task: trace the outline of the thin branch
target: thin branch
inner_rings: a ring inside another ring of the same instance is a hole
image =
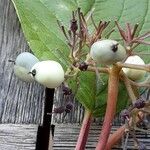
[[[132,36],[130,24],[128,22],[126,26],[127,26],[127,35],[128,41],[129,43],[132,39]]]
[[[144,34],[136,38],[137,39],[143,40],[150,37],[150,31],[149,31]]]
[[[111,34],[116,30],[114,29],[112,29],[112,30],[108,32],[105,36],[107,38],[109,38]]]
[[[144,70],[148,72],[150,72],[150,64],[146,65],[141,65],[131,64],[118,62],[117,65],[122,68],[125,67],[123,68],[128,68],[140,70]]]
[[[140,52],[135,52],[132,54],[137,55],[150,55],[150,53]]]
[[[70,40],[65,30],[64,25],[63,27],[58,19],[57,22],[57,23],[59,27],[62,31],[64,35],[68,41],[69,43],[70,41]]]
[[[140,87],[150,87],[150,83],[146,82],[148,81],[138,82],[138,83],[133,81],[129,79],[128,79],[130,83],[130,84]]]
[[[139,24],[138,23],[136,24],[135,25],[132,32],[132,39],[133,39],[138,28]]]
[[[128,94],[132,102],[133,105],[136,100],[137,98],[135,95],[129,80],[123,72],[122,71],[121,75],[123,79],[125,85],[128,92]]]
[[[146,45],[150,45],[150,42],[148,41],[138,40],[134,40],[131,42],[136,43],[138,43]]]
[[[90,12],[89,10],[89,14],[88,12],[86,19],[85,17],[86,22],[88,22],[92,15],[95,9],[96,8],[92,8]]]
[[[126,132],[126,136],[123,148],[123,150],[126,150],[127,148],[127,144],[129,137],[129,132]]]
[[[126,35],[124,31],[120,26],[116,20],[115,23],[116,24],[121,36],[122,36],[125,41],[127,41],[127,39]]]

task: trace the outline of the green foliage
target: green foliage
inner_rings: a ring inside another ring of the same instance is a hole
[[[69,64],[69,57],[68,59],[69,52],[69,48],[63,35],[58,27],[56,20],[58,20],[67,28],[69,27],[72,11],[77,9],[77,7],[81,7],[81,9],[86,17],[92,10],[95,22],[98,23],[100,19],[103,20],[118,20],[120,24],[124,27],[125,22],[128,22],[134,24],[139,22],[140,26],[138,33],[139,34],[143,33],[149,30],[150,14],[150,4],[149,0],[86,0],[13,0],[13,2],[20,20],[24,33],[30,47],[36,56],[41,60],[52,59],[60,62],[65,70]],[[105,84],[101,84],[97,87],[96,77],[95,73],[87,73],[81,72],[79,78],[80,85],[78,90],[77,97],[80,102],[96,116],[99,116],[100,113],[103,114],[105,110],[106,101],[107,83],[107,76],[103,77],[102,78]],[[118,110],[119,110],[126,105],[127,95],[125,91],[123,86],[120,87],[119,94],[118,106]],[[140,46],[137,51],[143,51],[147,52],[150,51],[150,47],[146,46]],[[117,31],[112,34],[110,38],[116,39],[120,38]],[[71,79],[69,83],[75,90],[76,84],[76,80]],[[88,23],[90,32],[92,32],[93,28],[90,20]],[[114,28],[114,23],[111,23],[108,29]]]

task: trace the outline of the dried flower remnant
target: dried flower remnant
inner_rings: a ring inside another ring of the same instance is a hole
[[[122,110],[120,114],[121,118],[122,121],[125,122],[125,120],[129,120],[130,116],[130,111],[127,109],[123,109],[125,110]]]
[[[86,71],[88,67],[88,64],[85,62],[81,62],[79,65],[79,69],[82,71]]]
[[[141,98],[140,98],[137,100],[136,101],[133,106],[134,106],[134,107],[139,109],[144,107],[145,105],[145,100],[144,100]]]

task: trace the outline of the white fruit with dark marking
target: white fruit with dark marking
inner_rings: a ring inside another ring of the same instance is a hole
[[[48,61],[42,61],[35,64],[32,68],[30,72],[31,74],[37,82],[45,86],[46,87],[51,88],[55,88],[59,86],[64,80],[64,71],[62,67],[58,62],[50,60],[46,60]]]
[[[123,72],[132,80],[136,80],[134,81],[139,80],[141,80],[144,76],[146,73],[146,71],[142,70],[135,69],[129,68],[122,68]],[[144,63],[143,59],[136,55],[132,56],[129,56],[125,62],[125,63],[130,64],[141,65],[145,65],[145,61]]]
[[[125,48],[116,41],[114,40],[107,39],[105,40],[101,40],[96,42],[91,46],[90,55],[94,61],[98,64],[102,64],[107,65],[113,64],[119,61],[122,61],[126,56],[126,52]]]
[[[19,54],[16,59],[15,62],[14,69],[14,73],[19,79],[23,81],[30,82],[34,81],[34,80],[29,73],[29,72],[34,65],[38,62],[40,61],[32,54],[28,52],[24,52],[20,54]]]

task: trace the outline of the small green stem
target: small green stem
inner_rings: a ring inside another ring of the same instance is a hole
[[[117,102],[118,92],[119,78],[120,68],[114,65],[110,70],[108,86],[108,93],[107,104],[105,116],[103,124],[101,133],[99,139],[96,149],[97,150],[104,150],[107,143],[108,138],[110,133],[111,128],[113,119],[116,111],[116,106]]]
[[[84,118],[81,129],[80,130],[80,134],[79,134],[75,150],[84,150],[86,145],[86,143],[88,136],[89,131],[92,119],[92,115],[91,112],[87,111],[86,110],[84,117]]]

